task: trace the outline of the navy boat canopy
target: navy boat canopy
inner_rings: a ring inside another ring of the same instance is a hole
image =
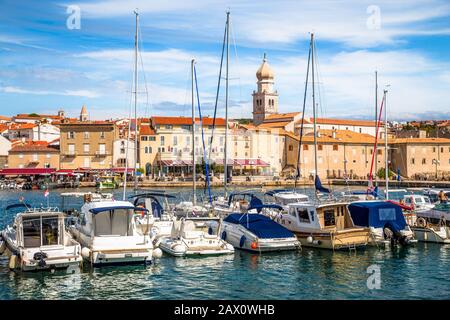
[[[31,208],[30,204],[22,203],[18,203],[16,204],[8,205],[5,209],[5,210],[9,210],[15,208]]]
[[[393,203],[385,201],[369,201],[367,202],[357,202],[351,203],[348,207],[350,213],[354,223],[357,226],[380,228],[389,227],[395,232],[402,230],[407,226],[401,207]]]
[[[89,211],[94,214],[98,214],[98,213],[107,211],[124,209],[129,210],[129,209],[133,209],[137,211],[149,211],[146,209],[141,207],[127,206],[112,206],[110,207],[101,207],[90,209]]]
[[[240,224],[248,230],[260,238],[264,239],[273,238],[289,238],[294,237],[293,233],[284,227],[265,216],[260,214],[242,214],[234,213],[228,215],[223,221],[234,224]]]

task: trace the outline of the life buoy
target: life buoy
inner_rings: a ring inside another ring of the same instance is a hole
[[[417,226],[419,227],[423,227],[423,228],[427,226],[427,222],[425,218],[421,217],[419,217],[416,221]]]

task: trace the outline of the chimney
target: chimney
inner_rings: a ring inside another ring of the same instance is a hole
[[[335,139],[336,139],[336,130],[333,130],[332,133],[332,138]]]
[[[319,137],[320,139],[321,134],[320,136],[320,131],[317,131],[316,135],[318,139]]]

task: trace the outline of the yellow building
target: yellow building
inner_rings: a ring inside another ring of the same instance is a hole
[[[63,169],[109,169],[114,167],[113,160],[113,142],[119,138],[115,123],[110,121],[89,121],[84,105],[80,115],[80,119],[76,121],[67,121],[63,120],[59,125],[60,129],[60,168]]]
[[[395,173],[399,168],[401,176],[413,179],[421,179],[425,178],[429,179],[442,178],[446,179],[450,178],[450,139],[440,138],[400,138],[390,140],[390,152],[391,168]]]
[[[374,149],[374,137],[368,134],[357,133],[349,130],[320,130],[317,134],[317,161],[318,175],[323,178],[358,178],[365,179],[369,176],[372,160],[372,156]],[[300,168],[301,176],[306,178],[314,176],[315,171],[314,140],[314,134],[303,135],[300,156]],[[299,137],[287,132],[286,147],[286,167],[297,168]],[[378,168],[384,167],[384,145],[378,144],[376,160]]]
[[[49,146],[47,142],[43,141],[37,141],[33,142],[28,142],[22,143],[14,145],[10,151],[9,149],[8,160],[8,168],[48,168],[59,169],[59,149],[54,147]]]

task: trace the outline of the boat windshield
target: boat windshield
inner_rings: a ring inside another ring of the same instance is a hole
[[[59,221],[58,216],[47,216],[43,217],[42,216],[38,217],[24,217],[22,221],[23,231],[23,235],[24,247],[36,247],[52,245],[57,245],[61,243],[60,235],[59,230]]]
[[[97,213],[94,217],[95,223],[95,236],[109,236],[113,235],[120,236],[125,236],[132,235],[131,228],[131,218],[133,215],[133,210],[127,209],[115,209],[111,210],[108,210]]]

